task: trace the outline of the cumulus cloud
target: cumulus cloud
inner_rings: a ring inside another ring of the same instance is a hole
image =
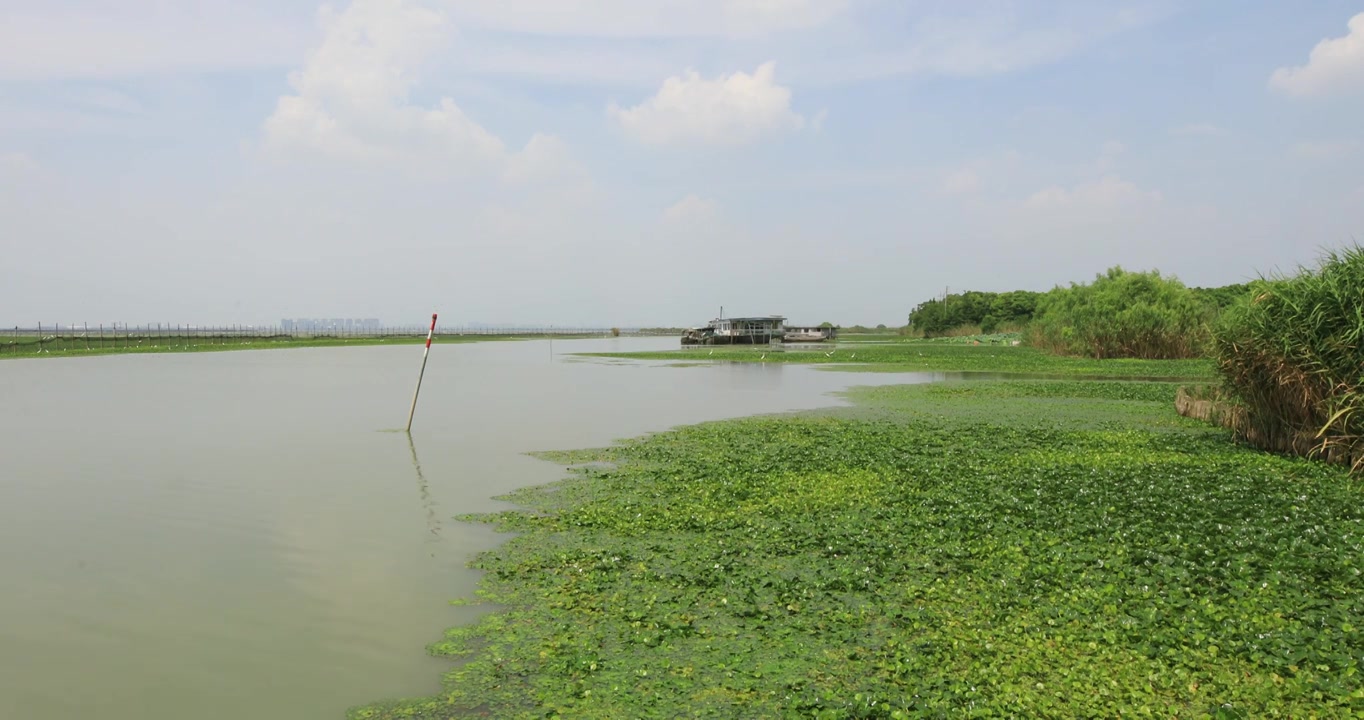
[[[36,3],[4,3],[4,22],[0,24],[0,78],[25,80],[59,78],[106,78],[150,73],[263,68],[284,64],[308,46],[310,34],[307,21],[308,4],[249,0],[197,0],[193,3],[131,2],[116,0],[46,0]]]
[[[576,0],[570,3],[563,0],[457,0],[452,9],[463,21],[500,30],[545,35],[570,35],[582,37],[675,37],[680,36],[747,35],[804,29],[823,24],[845,11],[849,0]]]
[[[1138,209],[1161,202],[1163,196],[1157,191],[1147,191],[1115,175],[1107,175],[1096,181],[1081,183],[1069,188],[1051,186],[1033,194],[1024,203],[1028,209],[1043,211],[1106,210]]]
[[[27,154],[19,152],[0,153],[0,176],[7,177],[22,177],[37,174],[40,170],[40,166]]]
[[[911,74],[977,77],[1011,73],[1054,63],[1087,50],[1107,39],[1156,22],[1169,13],[1168,3],[1098,3],[1081,0],[1053,0],[1043,3],[981,3],[933,1],[911,3],[902,1],[857,3],[858,8],[873,6],[878,10],[873,22],[896,31],[883,34],[896,40],[892,43],[877,42],[881,34],[873,30],[830,37],[817,51],[791,59],[804,83],[860,81]]]
[[[1227,131],[1223,128],[1211,123],[1193,123],[1171,128],[1170,134],[1178,136],[1191,136],[1212,137],[1225,135]]]
[[[943,191],[949,194],[967,194],[977,192],[982,188],[981,178],[973,169],[963,168],[950,173],[944,180]]]
[[[1103,172],[1110,172],[1115,169],[1120,159],[1126,152],[1126,146],[1120,142],[1111,140],[1104,143],[1101,149],[1099,159],[1095,162],[1098,169]]]
[[[1349,32],[1344,37],[1323,39],[1313,48],[1306,65],[1280,68],[1274,71],[1269,80],[1270,87],[1286,94],[1298,96],[1317,96],[1350,92],[1364,92],[1364,13],[1359,13],[1348,21]]]
[[[515,184],[525,184],[563,180],[585,180],[586,172],[567,143],[555,136],[537,132],[526,144],[520,152],[510,155],[503,166],[501,176],[503,180]]]
[[[689,194],[664,210],[661,217],[665,223],[681,223],[701,221],[712,219],[718,214],[718,204],[712,199],[700,197],[694,194]]]
[[[71,93],[69,96],[72,102],[98,111],[123,114],[134,114],[143,112],[144,108],[138,100],[113,88],[97,87]]]
[[[1244,216],[1221,217],[1215,208],[1166,197],[1161,193],[1115,174],[1088,177],[1073,184],[1060,184],[1041,189],[1017,204],[980,216],[986,231],[984,243],[1006,268],[1030,267],[1041,283],[1079,281],[1116,264],[1131,268],[1159,267],[1163,271],[1182,273],[1185,268],[1199,265],[1196,258],[1207,258],[1201,252],[1190,254],[1190,248],[1224,247],[1236,242],[1259,243],[1236,233]],[[1027,253],[1040,254],[1049,260],[1041,265],[1028,265]],[[1204,263],[1204,270],[1214,267]]]
[[[356,0],[343,12],[322,11],[323,40],[301,70],[289,77],[294,93],[280,98],[272,115],[264,123],[265,146],[275,152],[312,154],[350,161],[391,161],[455,172],[502,172],[515,181],[546,173],[554,160],[565,156],[561,143],[549,136],[534,136],[521,155],[509,155],[500,139],[467,115],[452,99],[446,97],[429,107],[412,104],[408,98],[424,60],[442,45],[450,29],[441,13],[404,0]]]
[[[800,78],[802,87],[864,81],[910,74],[973,76],[1015,72],[1055,62],[1087,50],[1107,38],[1156,22],[1167,12],[1147,0],[1099,3],[1082,0],[1055,0],[1045,3],[1010,3],[1004,12],[994,3],[968,3],[934,0],[909,3],[900,0],[447,0],[452,20],[462,29],[458,68],[471,74],[527,76],[542,82],[644,88],[703,56],[718,67],[744,67],[755,59],[754,52],[781,59],[783,72]],[[715,38],[743,38],[743,46],[715,42]]]
[[[0,217],[17,237],[21,236],[14,215],[26,214],[32,211],[35,200],[41,196],[51,183],[53,178],[43,167],[27,154],[20,152],[0,152]]]
[[[1296,158],[1311,160],[1328,160],[1343,157],[1351,154],[1359,148],[1360,144],[1357,140],[1317,140],[1296,142],[1291,148],[1291,152]]]
[[[774,62],[760,65],[753,74],[737,72],[707,80],[691,69],[682,75],[668,78],[654,96],[634,107],[622,108],[612,102],[607,111],[626,132],[641,142],[659,145],[696,143],[716,145],[737,145],[752,142],[764,137],[805,127],[806,119],[791,110],[791,89],[776,83]]]

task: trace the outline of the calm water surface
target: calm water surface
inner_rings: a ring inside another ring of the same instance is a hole
[[[670,349],[676,338],[437,345],[433,347],[412,436],[388,431],[403,426],[421,353],[416,346],[375,347],[2,361],[0,374],[0,718],[136,720],[243,718],[339,719],[356,703],[436,692],[447,664],[423,654],[445,627],[476,618],[477,609],[450,607],[449,599],[471,595],[479,575],[463,567],[472,555],[499,542],[491,530],[450,520],[454,514],[504,509],[492,496],[562,478],[562,468],[524,456],[527,451],[603,446],[615,439],[706,420],[838,404],[828,393],[853,385],[929,381],[936,376],[833,373],[797,366],[736,364],[690,367],[564,357],[568,352]]]

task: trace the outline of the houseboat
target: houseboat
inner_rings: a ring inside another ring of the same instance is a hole
[[[784,327],[783,341],[789,343],[804,343],[823,342],[829,340],[835,340],[837,336],[837,328],[830,326],[792,326],[788,325]]]
[[[781,341],[784,335],[783,316],[764,316],[756,317],[718,318],[711,321],[705,326],[688,329],[680,339],[683,345],[723,345],[746,344],[769,344],[774,340]]]

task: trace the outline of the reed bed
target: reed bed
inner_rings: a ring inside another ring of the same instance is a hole
[[[1357,246],[1324,254],[1317,268],[1303,268],[1293,277],[1265,277],[1253,283],[1248,298],[1226,311],[1214,334],[1217,367],[1245,417],[1241,427],[1233,427],[1244,440],[1268,449],[1285,450],[1349,464],[1356,473],[1364,468],[1364,308],[1364,250]]]

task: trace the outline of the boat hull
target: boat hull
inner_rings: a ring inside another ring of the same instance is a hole
[[[770,344],[772,338],[767,336],[682,336],[681,345],[763,345]]]

